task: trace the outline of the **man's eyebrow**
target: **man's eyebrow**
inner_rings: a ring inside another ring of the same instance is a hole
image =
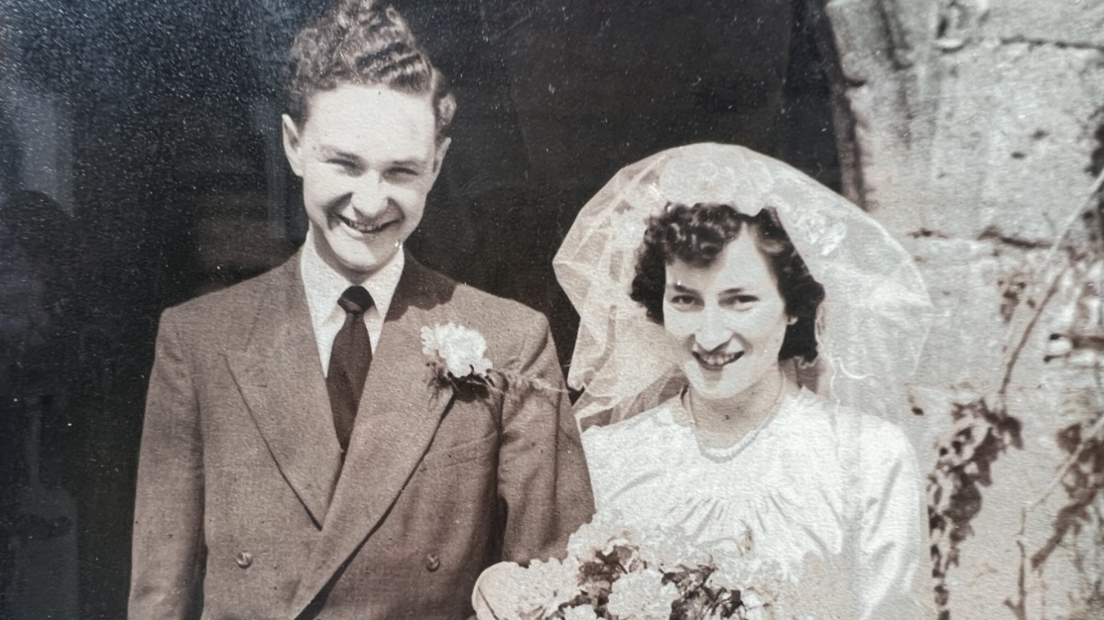
[[[324,157],[338,157],[360,162],[360,157],[356,155],[328,145],[322,145],[318,148]]]
[[[697,292],[693,289],[685,286],[677,282],[676,283],[668,284],[666,288],[682,293],[693,293]]]
[[[399,167],[404,167],[423,168],[429,165],[425,159],[415,158],[409,158],[392,162],[392,166]]]

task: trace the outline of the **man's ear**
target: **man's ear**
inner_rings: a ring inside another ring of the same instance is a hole
[[[283,146],[289,165],[294,173],[299,177],[303,177],[303,167],[302,144],[300,135],[300,131],[294,120],[287,114],[282,114],[282,128]]]
[[[439,174],[446,154],[451,143],[451,138],[445,138],[437,145],[433,163],[433,169],[432,173],[434,182]]]

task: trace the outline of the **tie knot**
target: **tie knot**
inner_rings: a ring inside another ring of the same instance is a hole
[[[361,315],[374,305],[374,301],[368,291],[363,286],[353,286],[346,289],[338,301],[338,305],[349,314],[356,315]]]

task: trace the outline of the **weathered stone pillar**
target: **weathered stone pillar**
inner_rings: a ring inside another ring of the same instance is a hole
[[[933,536],[938,589],[932,600],[944,615],[958,619],[1104,618],[1104,498],[1104,390],[1100,381],[1104,328],[1101,311],[1104,270],[1101,264],[1099,202],[1088,201],[1104,152],[1104,0],[826,0],[826,44],[838,58],[836,112],[846,193],[888,226],[917,257],[939,314],[914,389],[917,416],[910,431],[931,477]]]

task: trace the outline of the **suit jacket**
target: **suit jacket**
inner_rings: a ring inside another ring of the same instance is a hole
[[[460,618],[470,614],[471,589],[482,569],[498,560],[526,561],[560,552],[566,537],[593,512],[588,476],[545,317],[526,307],[458,284],[408,258],[378,342],[343,465],[296,256],[288,263],[255,279],[167,310],[161,319],[146,408],[137,485],[130,617],[135,620],[196,617],[207,619],[378,618]],[[421,347],[420,328],[450,322],[480,331],[488,341],[488,357],[501,372],[490,390],[458,390],[435,381]]]

